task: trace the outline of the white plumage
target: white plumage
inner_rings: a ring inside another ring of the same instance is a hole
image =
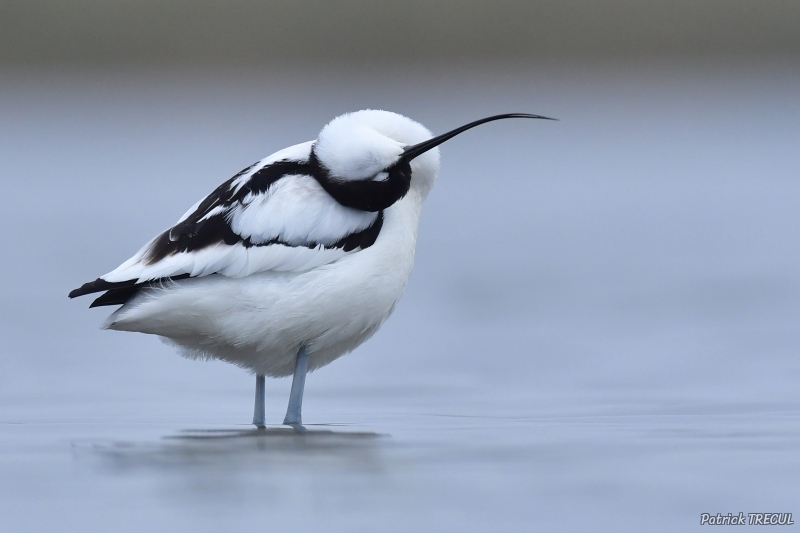
[[[438,144],[469,128],[495,119],[516,117],[545,118],[532,115],[500,115],[472,123],[435,138],[425,127],[403,116],[386,111],[366,110],[337,117],[322,129],[317,139],[281,150],[240,172],[186,212],[173,227],[163,232],[116,269],[70,293],[71,297],[107,290],[93,305],[122,305],[106,321],[105,328],[156,334],[178,346],[183,355],[194,358],[217,358],[250,370],[260,376],[296,375],[286,423],[300,425],[300,405],[306,367],[313,370],[354,349],[371,336],[390,315],[402,293],[411,272],[421,207],[437,176],[439,162]],[[259,419],[258,389],[254,424],[263,425],[263,405]]]

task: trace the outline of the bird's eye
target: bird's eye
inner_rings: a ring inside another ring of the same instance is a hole
[[[385,181],[387,180],[389,175],[387,171],[382,171],[374,176],[372,180],[373,181]]]

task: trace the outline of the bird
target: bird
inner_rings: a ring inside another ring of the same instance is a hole
[[[257,375],[253,426],[265,428],[265,377],[293,376],[284,424],[303,431],[302,405],[306,373],[325,366],[368,340],[392,313],[405,288],[412,269],[421,209],[439,173],[441,144],[467,130],[492,121],[515,118],[556,120],[545,116],[523,113],[508,113],[483,118],[436,136],[421,124],[396,112],[368,109],[340,115],[324,125],[316,139],[282,149],[235,174],[186,211],[176,224],[159,234],[116,269],[68,293],[70,298],[102,292],[89,307],[120,305],[107,319],[102,328],[157,335],[176,347],[182,356],[197,359],[217,359],[237,365]]]

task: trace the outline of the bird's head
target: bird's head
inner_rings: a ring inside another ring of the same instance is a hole
[[[417,122],[396,113],[379,110],[363,110],[342,115],[329,122],[321,131],[312,149],[310,162],[317,167],[320,181],[325,189],[343,205],[367,211],[377,211],[388,207],[412,190],[424,199],[432,187],[438,172],[440,159],[438,145],[466,130],[487,122],[504,118],[548,118],[536,115],[522,114],[497,115],[476,121],[436,137],[426,128]]]
[[[432,133],[421,124],[397,113],[379,110],[364,110],[337,116],[322,129],[312,152],[334,180],[344,182],[362,182],[387,180],[392,167],[401,161],[406,147],[420,143],[433,137]],[[411,167],[411,186],[426,195],[432,186],[438,171],[440,158],[438,149],[433,149],[412,160],[407,160]]]

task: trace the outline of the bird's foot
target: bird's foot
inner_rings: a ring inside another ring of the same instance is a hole
[[[289,427],[293,428],[295,432],[299,434],[303,434],[307,432],[308,430],[301,424],[303,423],[289,421],[288,419],[284,419],[283,425],[289,426]]]

